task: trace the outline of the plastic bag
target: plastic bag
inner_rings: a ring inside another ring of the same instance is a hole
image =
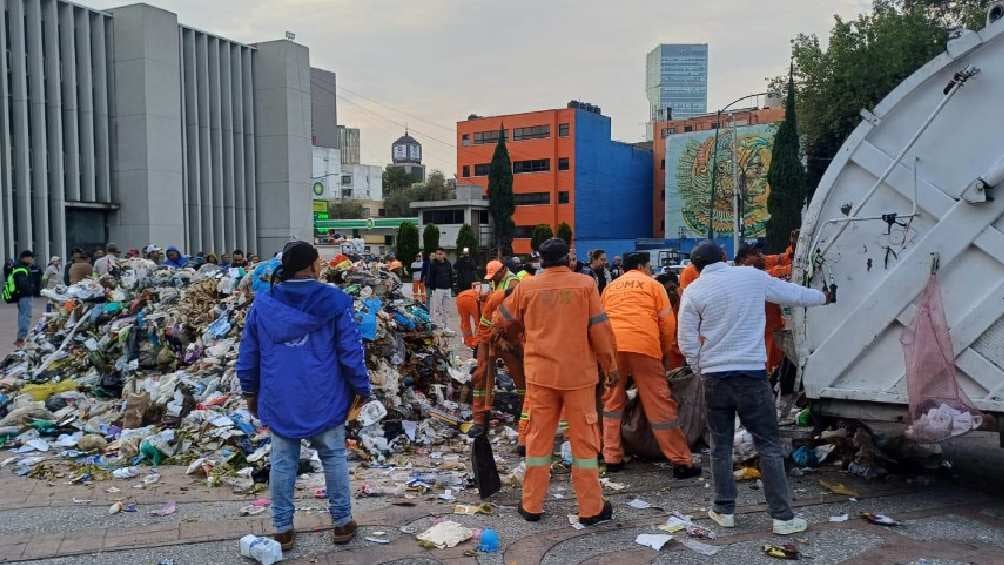
[[[704,407],[704,388],[700,377],[684,367],[668,372],[667,378],[671,393],[678,406],[678,422],[691,447],[698,445],[704,438],[706,426],[706,411]],[[626,403],[621,429],[622,441],[625,450],[643,459],[660,460],[663,456],[646,417],[639,397],[637,396]]]
[[[936,277],[933,273],[918,300],[913,323],[902,331],[901,340],[904,352],[907,384],[912,424],[906,430],[907,437],[922,442],[937,442],[969,432],[982,424],[982,416],[959,385],[954,353],[942,302],[940,288]]]

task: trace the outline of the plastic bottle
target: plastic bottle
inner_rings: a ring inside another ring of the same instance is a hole
[[[561,447],[561,456],[563,461],[566,466],[571,466],[573,460],[572,449],[571,445],[569,441],[565,441]]]
[[[272,538],[260,537],[250,534],[240,539],[240,551],[241,555],[255,560],[264,565],[271,565],[283,559],[281,544]]]

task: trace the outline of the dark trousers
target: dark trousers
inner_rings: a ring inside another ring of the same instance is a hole
[[[753,437],[755,446],[759,454],[764,493],[771,516],[779,520],[791,520],[794,516],[784,465],[785,453],[779,437],[774,395],[763,371],[712,373],[704,376],[705,395],[711,439],[712,474],[715,493],[714,512],[733,515],[735,509],[736,489],[733,473],[733,445],[736,414]]]

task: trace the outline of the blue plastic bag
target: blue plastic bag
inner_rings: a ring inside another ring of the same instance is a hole
[[[256,266],[253,272],[252,288],[255,293],[269,289],[271,276],[275,269],[279,267],[281,263],[277,258],[273,258],[261,263]]]
[[[382,301],[374,298],[370,298],[363,301],[365,309],[363,312],[357,313],[357,320],[361,337],[365,340],[372,341],[376,339],[377,333],[377,324],[376,317],[382,306]]]

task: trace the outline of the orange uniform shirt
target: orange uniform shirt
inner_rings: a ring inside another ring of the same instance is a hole
[[[499,326],[504,329],[514,325],[522,327],[524,334],[524,367],[527,383],[559,390],[573,390],[595,386],[598,381],[597,363],[606,372],[616,369],[616,348],[612,328],[605,314],[593,279],[574,273],[566,267],[553,267],[520,284],[499,308]]]
[[[478,342],[477,334],[481,315],[478,300],[478,293],[473,290],[467,290],[459,293],[456,298],[456,307],[458,312],[463,338],[465,345],[472,347],[476,346]]]
[[[676,356],[680,355],[676,341],[676,320],[665,288],[650,276],[639,270],[631,270],[607,285],[601,298],[603,307],[612,325],[618,351],[636,353],[660,360],[670,356],[675,350]]]
[[[687,265],[679,275],[679,286],[681,294],[686,288],[686,287],[699,277],[699,272],[695,266],[692,263]]]

